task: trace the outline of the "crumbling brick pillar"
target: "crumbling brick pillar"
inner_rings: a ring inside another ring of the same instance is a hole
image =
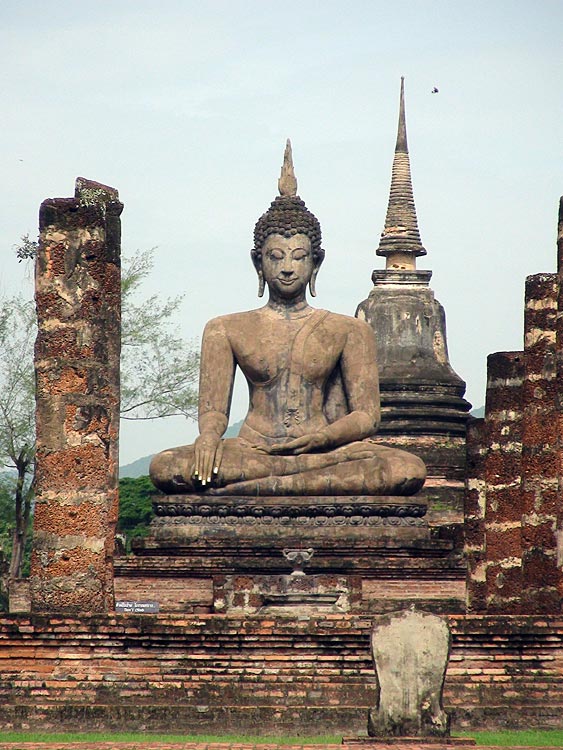
[[[558,471],[558,489],[559,501],[557,506],[558,516],[557,520],[556,537],[557,550],[556,561],[559,572],[558,589],[559,601],[563,603],[563,466],[563,195],[559,201],[557,237],[557,264],[558,288],[556,334],[556,380],[557,384],[556,407],[559,440]]]
[[[466,443],[466,485],[464,499],[464,552],[467,563],[467,612],[478,613],[486,610],[486,566],[485,543],[485,513],[486,493],[485,470],[486,444],[486,425],[484,419],[470,419],[467,424]]]
[[[557,404],[559,385],[557,381],[556,360],[556,330],[558,287],[556,274],[537,274],[526,279],[524,330],[525,375],[523,387],[522,474],[522,612],[527,613],[552,613],[560,611],[559,585],[561,573],[557,566],[556,528],[560,511],[559,482],[562,440],[559,431]]]
[[[518,613],[520,606],[521,582],[521,523],[522,505],[521,498],[522,412],[523,352],[498,352],[488,356],[487,364],[487,388],[484,420],[475,420],[468,425],[467,444],[467,466],[465,512],[465,548],[468,565],[468,612],[500,611],[508,613]]]
[[[123,207],[114,189],[78,177],[74,199],[48,199],[40,208],[40,240],[36,266],[36,297],[38,328],[35,357],[37,393],[37,444],[36,497],[31,568],[31,590],[32,612],[104,612],[113,608],[113,547],[118,508],[118,454],[120,325],[120,215]]]
[[[487,364],[488,377],[487,382],[486,405],[487,441],[485,464],[486,498],[485,519],[486,554],[486,612],[518,613],[520,608],[521,580],[521,525],[522,505],[521,482],[522,440],[522,393],[524,357],[522,352],[498,352],[488,356]]]

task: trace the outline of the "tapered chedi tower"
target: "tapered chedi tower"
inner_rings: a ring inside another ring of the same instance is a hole
[[[401,79],[399,121],[387,214],[377,253],[386,259],[386,270],[374,270],[372,277],[374,286],[368,298],[359,305],[356,316],[372,324],[377,336],[381,396],[382,422],[378,433],[385,442],[417,444],[430,465],[438,463],[463,463],[462,449],[470,404],[464,399],[465,383],[455,372],[449,362],[447,349],[445,315],[443,308],[428,285],[433,272],[416,268],[416,258],[426,254],[419,232],[412,185],[406,130],[404,95],[404,79]],[[435,455],[437,446],[454,447],[458,443],[457,457],[450,456],[440,459]],[[434,456],[428,455],[429,448]]]

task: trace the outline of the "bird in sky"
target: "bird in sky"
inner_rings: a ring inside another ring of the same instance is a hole
[[[434,94],[439,93],[439,89],[437,87],[433,87],[431,93]]]

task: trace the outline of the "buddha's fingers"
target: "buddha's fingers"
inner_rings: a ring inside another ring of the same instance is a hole
[[[206,450],[196,447],[195,452],[195,458],[193,476],[194,481],[201,485],[205,486],[205,480],[206,476],[205,469],[205,456]]]
[[[264,451],[272,455],[290,455],[294,453],[293,447],[293,440],[289,443],[283,444],[274,444]]]
[[[222,461],[223,457],[224,444],[222,439],[220,440],[216,449],[213,464],[212,478],[216,480],[218,476]]]
[[[215,455],[215,450],[207,450],[204,455],[204,459],[202,463],[203,471],[203,481],[206,485],[210,485],[212,476],[213,466]]]
[[[196,440],[195,447],[195,457],[193,475],[194,481],[200,484],[202,488],[210,487],[213,474],[213,470],[216,465],[215,461],[219,440],[208,436],[201,436]]]
[[[327,436],[321,432],[315,432],[310,435],[304,435],[288,442],[290,443],[277,443],[270,448],[270,452],[275,455],[286,455],[299,456],[304,453],[311,453],[327,446],[328,442]]]

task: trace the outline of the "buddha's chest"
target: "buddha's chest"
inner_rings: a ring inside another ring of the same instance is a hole
[[[304,329],[302,321],[281,321],[277,325],[271,323],[258,327],[248,335],[236,337],[232,344],[237,363],[249,381],[257,385],[278,381],[282,384],[289,378],[303,380],[313,383],[320,383],[326,380],[336,366],[342,352],[342,344],[337,336],[327,336],[325,330],[319,326],[310,330]]]

